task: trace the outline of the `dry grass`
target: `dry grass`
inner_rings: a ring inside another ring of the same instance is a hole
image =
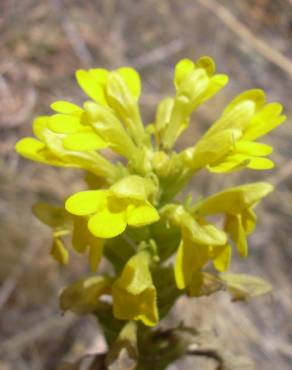
[[[84,268],[75,260],[69,272],[60,271],[48,256],[50,241],[49,231],[35,220],[29,210],[34,201],[42,199],[59,200],[79,187],[79,175],[72,171],[62,171],[28,162],[17,157],[13,148],[17,138],[30,133],[30,122],[35,115],[48,112],[49,103],[59,97],[78,102],[84,97],[74,82],[74,71],[79,67],[100,66],[110,68],[127,64],[135,66],[141,73],[144,83],[142,106],[145,120],[150,122],[159,97],[172,91],[171,82],[172,66],[181,57],[195,58],[205,54],[211,55],[218,61],[218,69],[230,75],[231,81],[225,92],[199,111],[191,130],[184,137],[183,144],[191,144],[197,135],[209,125],[226,101],[240,90],[257,86],[266,89],[269,101],[278,100],[285,105],[288,116],[291,111],[291,64],[292,6],[289,0],[204,1],[200,0],[131,1],[127,0],[82,1],[56,0],[2,0],[0,6],[0,30],[1,34],[0,55],[0,232],[1,238],[0,261],[0,348],[0,370],[52,370],[60,360],[78,358],[85,348],[98,349],[103,345],[96,333],[91,319],[61,318],[57,306],[57,293],[61,286],[82,274]],[[179,316],[182,311],[187,323],[214,330],[229,349],[251,356],[257,368],[287,370],[292,366],[292,298],[291,277],[292,250],[290,246],[292,205],[292,131],[288,122],[268,138],[277,150],[273,156],[278,164],[276,171],[257,174],[249,172],[227,178],[202,174],[191,188],[195,194],[210,193],[227,185],[259,179],[269,179],[277,185],[277,190],[259,210],[260,225],[251,240],[251,258],[243,263],[237,260],[233,266],[234,271],[242,271],[261,275],[273,284],[275,293],[248,304],[232,304],[222,295],[187,302],[183,298],[178,303],[172,315]],[[176,365],[171,368],[195,368],[194,359]],[[213,364],[197,362],[198,368],[211,369]]]

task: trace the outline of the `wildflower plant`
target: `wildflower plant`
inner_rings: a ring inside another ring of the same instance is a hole
[[[173,360],[183,355],[185,348],[179,341],[167,341],[156,327],[167,315],[179,296],[197,297],[209,295],[219,291],[229,292],[234,300],[241,300],[270,291],[270,285],[258,277],[228,273],[235,249],[242,259],[248,256],[248,238],[256,226],[255,206],[274,189],[269,183],[259,182],[232,187],[199,199],[188,198],[180,203],[176,198],[199,171],[206,170],[216,175],[250,168],[254,170],[269,170],[275,165],[269,157],[272,147],[257,140],[285,121],[280,103],[266,103],[264,91],[258,89],[248,90],[235,97],[200,139],[181,151],[175,150],[175,145],[181,134],[189,127],[192,115],[200,105],[214,96],[228,83],[228,76],[215,72],[215,62],[209,57],[203,57],[195,62],[185,58],[176,64],[174,74],[175,96],[163,98],[158,105],[154,122],[144,126],[139,109],[141,86],[139,74],[133,68],[125,67],[112,71],[100,68],[76,71],[76,80],[88,98],[81,107],[66,101],[56,101],[51,106],[53,114],[36,118],[33,123],[34,138],[23,138],[16,145],[17,152],[26,158],[49,165],[82,169],[87,189],[68,196],[64,205],[37,203],[33,208],[34,215],[53,229],[51,256],[62,265],[68,265],[71,251],[88,255],[90,274],[62,290],[60,297],[61,310],[84,314],[91,313],[97,317],[105,335],[109,348],[106,362],[111,366],[117,361],[123,361],[122,350],[126,348],[128,357],[134,362],[127,368],[153,369],[154,357],[157,369],[163,369]],[[106,274],[98,274],[101,258],[106,259],[114,267]],[[108,149],[117,154],[112,162],[106,156]],[[214,224],[211,215],[220,215],[223,222]]]

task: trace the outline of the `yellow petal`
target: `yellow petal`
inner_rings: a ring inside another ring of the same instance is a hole
[[[252,118],[260,107],[264,104],[265,98],[264,91],[256,89],[254,90],[249,90],[236,96],[227,106],[224,110],[221,116],[210,128],[204,136],[209,137],[215,133],[223,130],[230,129],[240,129],[243,133],[248,126]]]
[[[213,260],[213,264],[216,269],[221,272],[227,271],[230,265],[231,261],[232,253],[232,249],[230,245],[228,244],[226,244],[226,245],[222,247],[218,247],[214,248],[215,257]]]
[[[272,191],[273,191],[273,187],[271,184],[264,182],[258,182],[227,189],[221,192],[215,194],[205,199],[196,206],[196,210],[198,214],[203,215],[208,215],[221,213],[225,213],[236,214],[258,202]]]
[[[210,251],[208,246],[204,245],[197,244],[193,242],[187,238],[183,238],[179,246],[176,257],[175,268],[175,277],[177,286],[179,289],[183,289],[189,285],[190,285],[193,273],[203,267],[208,261],[211,257]]]
[[[252,119],[245,131],[244,136],[244,140],[255,140],[260,137],[265,135],[278,126],[286,120],[286,116],[281,115],[283,108],[281,104],[277,103],[270,103],[263,107]]]
[[[189,262],[189,260],[185,258],[186,252],[185,254],[185,248],[183,240],[181,240],[181,242],[179,246],[177,251],[174,269],[175,275],[176,284],[179,290],[180,289],[184,289],[190,281],[191,277],[192,269],[192,265],[189,269],[188,267],[183,267],[185,266],[185,262]],[[187,250],[186,250],[187,253],[189,251]]]
[[[28,138],[24,138],[17,142],[16,147],[16,152],[26,158],[33,160],[42,162],[47,163],[47,162],[44,158],[43,160],[42,156],[38,153],[45,148],[45,145],[41,142],[40,141],[33,138],[27,137]]]
[[[242,154],[231,154],[220,160],[217,163],[207,166],[208,170],[212,173],[228,173],[240,170],[241,169],[247,167],[250,161],[250,156],[249,156]]]
[[[78,106],[70,102],[59,100],[61,101],[57,101],[51,104],[50,108],[58,113],[60,113],[68,115],[75,115],[79,116],[82,114],[83,110]]]
[[[206,92],[205,93],[203,98],[202,98],[200,103],[201,103],[209,99],[215,95],[218,92],[228,83],[229,79],[229,78],[227,75],[223,74],[218,74],[211,77],[209,82],[209,86]],[[209,73],[208,70],[207,73]]]
[[[241,140],[235,143],[235,150],[236,152],[245,154],[253,156],[264,156],[268,155],[272,153],[273,149],[271,146],[261,143],[259,143],[251,141],[245,141]]]
[[[79,151],[85,151],[96,150],[101,149],[107,147],[107,143],[100,137],[95,133],[91,131],[92,132],[88,131],[89,132],[80,132],[74,133],[70,135],[63,139],[63,145],[65,149]]]
[[[98,190],[89,190],[87,191],[79,192],[71,196],[66,200],[65,207],[68,212],[78,216],[82,216],[89,215],[97,211],[99,207],[101,207],[104,203],[107,195],[106,191]]]
[[[85,127],[81,124],[80,117],[72,115],[59,114],[55,114],[51,116],[50,117],[48,123],[48,128],[57,133],[73,133],[83,129]]]
[[[136,70],[130,67],[122,67],[117,70],[119,74],[122,78],[128,87],[132,94],[135,99],[138,100],[140,96],[141,92],[141,82],[139,74]]]
[[[33,132],[36,137],[40,140],[43,141],[43,131],[48,127],[48,123],[50,118],[49,116],[40,116],[35,119],[34,120],[32,125],[33,127]]]
[[[113,311],[114,315],[117,319],[124,320],[139,320],[143,322],[146,326],[156,326],[159,320],[157,306],[156,303],[156,291],[154,286],[148,288],[143,291],[139,294],[135,295],[129,293],[125,290],[120,288],[119,285],[114,284],[112,289],[113,301]]]
[[[246,237],[246,233],[243,227],[242,223],[242,219],[240,215],[236,215],[238,216],[228,216],[226,217],[225,228],[226,231],[234,242],[239,253],[241,257],[247,257],[248,253],[248,245]]]
[[[188,214],[185,214],[181,219],[181,225],[183,233],[187,235],[194,242],[198,244],[209,245],[224,245],[226,242],[226,235],[224,232],[213,225],[202,221],[200,222]]]
[[[128,320],[141,320],[145,325],[152,326],[156,325],[158,321],[158,313],[156,301],[156,290],[153,284],[151,274],[149,268],[149,256],[147,252],[142,251],[133,256],[126,264],[120,277],[115,282],[112,287],[113,305],[114,316],[119,319]]]
[[[250,208],[248,208],[242,212],[242,223],[245,231],[247,235],[251,234],[254,230],[256,225],[257,217],[254,211]]]
[[[191,157],[189,161],[191,165],[194,169],[199,169],[208,165],[212,165],[217,163],[222,158],[234,149],[235,143],[241,136],[241,131],[237,130],[233,130],[229,129],[217,133],[207,138],[202,138],[196,145],[191,154],[190,152]]]
[[[103,68],[91,68],[93,69],[89,69],[89,73],[91,77],[93,77],[95,81],[102,85],[105,85],[108,77],[109,71]]]
[[[263,90],[259,89],[250,89],[236,96],[228,105],[224,110],[224,113],[227,113],[233,110],[235,106],[236,106],[240,103],[245,101],[249,101],[254,103],[254,111],[256,111],[260,108],[262,107],[265,102],[265,94]]]
[[[174,82],[177,89],[178,87],[187,76],[191,74],[195,67],[194,62],[189,59],[182,59],[176,64],[175,69],[174,78]]]
[[[111,191],[116,195],[123,198],[128,198],[140,200],[146,200],[149,194],[153,188],[153,184],[151,180],[135,175],[131,175],[123,178],[117,182],[111,187]]]
[[[196,65],[200,68],[202,68],[206,70],[209,76],[212,76],[214,73],[216,69],[216,65],[214,60],[211,57],[205,56],[201,57],[200,57],[196,63]]]
[[[178,87],[177,92],[177,98],[183,101],[192,108],[189,110],[194,110],[197,106],[203,102],[203,98],[209,87],[209,77],[204,69],[194,69],[194,71],[190,73],[187,78],[184,79]]]
[[[89,242],[90,242],[89,254],[89,258],[90,268],[91,272],[96,272],[97,268],[99,264],[103,253],[103,249],[104,241],[103,239],[97,238],[93,236],[90,236]]]
[[[132,226],[142,226],[150,224],[159,220],[159,215],[157,211],[149,202],[145,201],[143,202],[139,202],[138,201],[136,205],[130,205],[127,210],[127,223]]]
[[[111,212],[106,209],[99,212],[94,215],[90,219],[88,223],[88,227],[91,233],[95,236],[99,238],[112,238],[123,233],[126,228],[127,224],[126,219],[126,212]]]
[[[166,97],[159,102],[156,113],[155,122],[155,126],[158,132],[162,131],[166,126],[170,119],[172,110],[174,105],[174,99],[169,97]]]
[[[85,102],[84,107],[88,120],[93,130],[108,143],[108,146],[113,150],[119,154],[126,157],[126,158],[131,159],[135,156],[136,151],[136,147],[123,126],[120,120],[116,116],[110,108],[104,107],[97,104],[93,102]]]
[[[84,70],[78,70],[76,73],[76,78],[78,83],[81,88],[90,98],[99,103],[103,105],[108,105],[105,97],[104,88],[103,83],[104,85],[105,72],[101,69],[96,69],[88,71]]]
[[[265,170],[272,169],[274,166],[274,162],[271,160],[267,158],[255,157],[251,157],[247,167],[251,169],[261,170]]]

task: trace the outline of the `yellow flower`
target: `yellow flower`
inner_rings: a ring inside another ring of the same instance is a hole
[[[122,67],[115,71],[110,71],[100,68],[85,70],[78,70],[76,73],[76,77],[79,84],[83,91],[97,103],[102,106],[112,108],[128,130],[136,145],[143,142],[144,134],[144,129],[137,103],[141,92],[141,87],[140,76],[133,68],[127,67]]]
[[[272,147],[254,140],[268,133],[282,123],[287,118],[281,114],[282,106],[278,103],[265,104],[265,95],[263,91],[258,89],[253,89],[240,94],[231,101],[225,109],[220,117],[199,141],[194,148],[187,149],[186,156],[192,165],[195,171],[205,166],[212,172],[230,172],[245,167],[262,170],[272,168],[275,164],[269,159],[265,157],[272,153]]]
[[[226,234],[210,223],[206,222],[202,217],[195,217],[188,212],[183,206],[179,205],[169,205],[165,207],[164,215],[175,224],[181,228],[182,234],[195,243],[199,244],[206,245],[220,246],[226,244]]]
[[[57,113],[47,118],[47,127],[52,131],[58,134],[60,134],[62,139],[64,148],[70,150],[83,151],[98,150],[108,146],[106,142],[93,130],[88,121],[85,111],[76,105],[65,101],[57,101],[50,106]]]
[[[120,121],[114,114],[112,110],[108,107],[104,106],[91,102],[84,102],[84,109],[89,122],[92,128],[107,144],[109,148],[128,159],[134,158],[137,154],[137,149],[132,140],[125,129]]]
[[[59,110],[66,111],[67,104],[72,109],[70,114],[58,114],[50,116],[41,116],[34,120],[33,125],[33,131],[37,139],[28,137],[20,140],[16,145],[17,152],[26,158],[54,166],[82,168],[87,170],[99,176],[106,177],[113,180],[116,176],[116,170],[114,165],[94,151],[108,146],[103,139],[93,132],[89,126],[82,123],[83,119],[77,106],[66,102],[56,102],[54,108]]]
[[[67,200],[65,206],[68,212],[78,216],[89,216],[88,227],[93,235],[100,238],[111,238],[123,233],[127,225],[139,227],[155,222],[159,219],[158,212],[147,199],[147,193],[149,189],[149,181],[138,176],[134,175],[124,178],[107,190],[92,190],[80,192],[73,195]]]
[[[179,289],[190,288],[194,282],[194,277],[208,262],[212,262],[217,270],[222,271],[226,271],[230,265],[231,255],[231,246],[225,242],[225,244],[218,245],[202,244],[197,243],[184,234],[183,236],[176,255],[175,268],[174,267],[176,284]]]
[[[225,216],[225,224],[224,228],[237,247],[239,253],[242,257],[246,257],[248,253],[248,246],[246,237],[254,230],[256,223],[256,216],[253,209],[259,201],[273,190],[273,186],[271,184],[263,182],[253,183],[232,188],[225,190],[207,198],[198,203],[194,208],[194,214],[198,216],[205,216],[223,213]]]
[[[200,58],[195,62],[188,59],[183,59],[177,63],[176,68],[175,66],[174,82],[177,92],[178,99],[185,99],[189,102],[191,111],[193,110],[205,101],[209,99],[224,87],[228,81],[228,77],[223,74],[215,74],[216,66],[214,60],[209,57],[205,56]]]
[[[193,275],[210,261],[212,261],[216,268],[223,272],[228,268],[230,261],[230,247],[227,243],[227,235],[222,231],[199,216],[195,217],[188,212],[183,206],[170,205],[165,207],[164,215],[175,224],[180,227],[182,238],[177,252],[175,266],[175,276],[177,287],[183,289],[191,285]]]
[[[113,313],[116,318],[124,320],[141,320],[146,326],[155,326],[158,322],[158,311],[156,301],[156,291],[149,268],[150,259],[149,254],[145,251],[139,252],[129,260],[125,266],[121,275],[114,283],[112,287],[113,305]]]
[[[225,270],[229,267],[230,261],[230,255],[227,241],[227,237],[225,233],[214,226],[201,219],[197,220],[189,214],[186,214],[181,225],[182,229],[182,239],[176,256],[175,273],[177,287],[181,289],[191,285],[194,273],[204,267],[208,262],[212,261],[217,268]]]
[[[176,64],[174,76],[174,82],[176,89],[176,96],[174,100],[164,100],[164,105],[159,107],[160,111],[157,116],[159,129],[163,131],[163,145],[165,149],[171,149],[179,135],[188,127],[191,113],[200,105],[204,102],[209,99],[225,86],[228,81],[228,76],[221,74],[214,74],[216,67],[214,60],[209,57],[201,57],[198,61],[194,62],[188,59],[183,59]],[[167,124],[165,124],[165,118],[169,118]]]

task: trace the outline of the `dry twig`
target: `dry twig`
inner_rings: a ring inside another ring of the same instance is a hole
[[[197,0],[198,3],[206,8],[222,21],[230,30],[253,47],[257,51],[265,58],[278,67],[284,71],[292,77],[292,62],[284,55],[279,51],[272,48],[264,41],[256,36],[241,22],[224,6],[215,0]]]
[[[80,60],[82,64],[86,67],[91,66],[93,59],[89,50],[86,45],[82,36],[74,23],[71,18],[69,18],[68,14],[63,7],[62,0],[51,0],[52,6],[54,10],[58,15],[63,28],[66,35],[72,47],[72,48],[76,55]]]
[[[149,52],[138,57],[131,61],[131,65],[135,68],[139,69],[140,70],[149,66],[157,63],[173,55],[178,53],[182,50],[184,46],[184,42],[180,39],[176,39],[174,40],[173,40],[169,43],[161,46]]]

